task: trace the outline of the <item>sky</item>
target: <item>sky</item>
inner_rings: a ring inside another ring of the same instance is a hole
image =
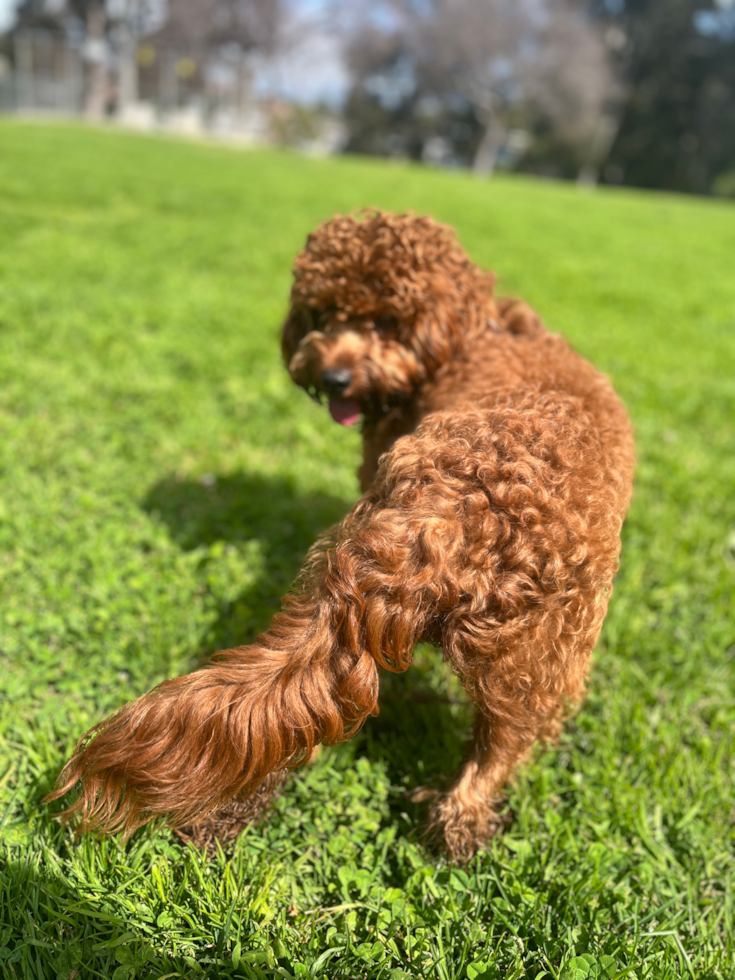
[[[6,29],[12,23],[14,10],[16,6],[16,0],[0,0],[0,32]]]
[[[292,22],[288,27],[288,34],[295,40],[286,53],[273,59],[256,74],[256,90],[263,94],[275,94],[298,102],[313,103],[320,101],[337,104],[344,98],[348,85],[348,78],[337,41],[328,31],[318,26],[311,19],[320,6],[317,0],[302,0],[301,9],[296,11]]]

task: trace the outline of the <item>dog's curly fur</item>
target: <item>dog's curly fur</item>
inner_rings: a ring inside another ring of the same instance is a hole
[[[579,701],[618,563],[621,524],[631,495],[634,458],[630,421],[609,383],[520,301],[494,299],[493,277],[470,262],[450,230],[428,218],[370,212],[326,221],[313,233],[296,261],[290,311],[283,330],[283,355],[293,380],[318,399],[329,392],[332,415],[343,422],[360,411],[364,426],[364,458],[359,473],[364,494],[343,521],[313,546],[299,580],[267,631],[251,646],[220,652],[206,668],[164,683],[86,733],[58,780],[54,799],[82,781],[81,795],[66,813],[81,815],[83,828],[129,831],[157,814],[177,825],[192,824],[236,799],[261,798],[273,775],[301,764],[318,744],[347,740],[377,708],[379,668],[404,672],[418,640],[439,643],[478,707],[474,743],[465,765],[449,788],[432,799],[431,824],[454,859],[467,859],[498,826],[492,802],[536,740],[555,737],[566,707]]]

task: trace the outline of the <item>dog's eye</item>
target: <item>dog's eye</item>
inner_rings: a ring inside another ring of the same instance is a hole
[[[379,315],[374,318],[373,322],[376,329],[381,332],[387,332],[395,329],[397,325],[397,319],[390,315]]]

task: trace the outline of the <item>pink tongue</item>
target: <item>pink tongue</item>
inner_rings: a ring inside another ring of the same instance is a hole
[[[356,423],[359,419],[362,410],[360,405],[357,401],[329,398],[329,407],[330,413],[333,419],[340,424],[348,426]]]

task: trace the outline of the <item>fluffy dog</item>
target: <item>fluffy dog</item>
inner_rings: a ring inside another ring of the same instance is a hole
[[[290,310],[282,333],[283,356],[293,381],[319,400],[327,399],[333,419],[345,425],[363,419],[364,455],[359,474],[363,495],[341,523],[313,546],[299,579],[267,631],[252,645],[218,653],[205,668],[162,684],[86,733],[61,775],[52,798],[60,797],[81,780],[81,795],[66,813],[81,815],[83,829],[130,831],[152,817],[164,814],[173,825],[192,825],[233,801],[261,800],[284,771],[302,764],[317,745],[347,740],[378,707],[379,669],[405,671],[418,640],[439,644],[477,706],[474,744],[454,783],[433,798],[430,822],[454,860],[467,859],[498,827],[492,803],[534,742],[555,737],[565,710],[581,698],[592,649],[603,621],[619,556],[621,526],[631,493],[634,455],[630,423],[610,384],[520,301],[494,299],[493,276],[470,262],[450,230],[425,217],[369,212],[320,224],[296,260]]]

